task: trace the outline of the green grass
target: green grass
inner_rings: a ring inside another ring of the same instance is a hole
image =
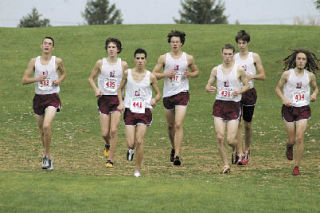
[[[291,177],[293,162],[287,161],[284,154],[286,139],[280,112],[281,102],[275,94],[274,89],[280,77],[282,67],[281,60],[290,53],[287,49],[302,47],[312,50],[319,56],[320,50],[318,46],[320,40],[318,27],[298,26],[179,25],[122,25],[113,26],[56,27],[37,29],[0,28],[0,71],[1,75],[0,84],[0,212],[178,212],[226,212],[235,211],[258,212],[317,212],[320,192],[320,172],[319,161],[320,123],[319,102],[312,103],[312,118],[309,122],[305,138],[305,153],[301,169],[302,177]],[[194,56],[200,71],[199,77],[190,81],[191,100],[184,125],[185,137],[183,144],[181,168],[175,168],[168,162],[170,150],[162,102],[153,111],[153,122],[145,138],[145,158],[141,172],[143,177],[139,179],[133,178],[134,163],[128,163],[125,159],[126,145],[123,122],[120,124],[118,146],[114,161],[116,168],[107,170],[104,166],[103,147],[94,93],[90,87],[87,79],[96,61],[105,55],[104,40],[111,35],[120,38],[123,44],[123,52],[119,55],[133,67],[133,51],[140,46],[148,51],[148,69],[152,70],[159,55],[169,51],[166,35],[172,29],[184,30],[187,35],[183,50]],[[245,29],[250,32],[252,39],[251,50],[260,54],[267,76],[266,81],[255,81],[258,94],[258,104],[255,111],[253,132],[252,159],[247,167],[232,167],[232,173],[228,176],[219,175],[222,163],[218,153],[211,114],[214,98],[204,91],[212,67],[221,63],[220,49],[225,42],[235,44],[234,37],[239,29]],[[55,172],[49,173],[41,170],[42,146],[39,139],[39,134],[32,111],[33,85],[21,86],[21,78],[29,60],[41,53],[40,44],[43,37],[49,35],[54,37],[56,47],[54,54],[63,59],[66,67],[67,77],[61,88],[62,111],[56,117],[53,124],[52,152],[55,159]]]

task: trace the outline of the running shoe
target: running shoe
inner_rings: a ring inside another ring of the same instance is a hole
[[[45,155],[42,160],[42,169],[47,169],[49,166],[49,164],[47,156]]]
[[[297,166],[295,166],[292,173],[293,176],[300,176],[301,174],[299,170],[299,167]]]
[[[239,165],[246,165],[248,162],[249,161],[245,159],[245,155],[239,155],[238,158],[238,160],[236,164]]]
[[[239,158],[237,152],[233,152],[232,155],[232,160],[231,158],[232,164],[236,164],[238,162]]]
[[[135,170],[134,175],[134,176],[138,178],[139,177],[141,177],[141,175],[139,171],[137,170]]]
[[[221,174],[230,174],[231,170],[229,166],[224,166],[223,171],[222,169]]]
[[[52,171],[53,169],[53,159],[48,159],[48,162],[49,166],[47,168],[48,171]]]
[[[114,164],[111,160],[107,160],[106,164],[104,165],[108,168],[114,168]]]
[[[173,164],[177,166],[180,166],[181,164],[181,160],[180,162],[179,156],[176,156],[174,159]]]
[[[250,150],[249,148],[246,152],[245,150],[245,161],[246,159],[249,163],[250,155]]]
[[[104,151],[104,155],[107,159],[109,157],[110,153],[110,145],[105,145]]]
[[[286,156],[288,160],[293,160],[293,145],[289,145],[287,144],[286,152]]]
[[[129,148],[127,152],[127,159],[128,161],[132,161],[133,159],[134,153],[134,149],[133,148]]]
[[[174,161],[175,149],[172,149],[170,155],[170,162],[173,162]]]

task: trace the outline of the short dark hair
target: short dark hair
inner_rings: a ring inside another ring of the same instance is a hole
[[[47,36],[43,38],[42,43],[43,43],[45,39],[49,39],[52,40],[53,46],[54,48],[54,39],[52,37],[48,36]]]
[[[249,33],[248,33],[244,30],[240,30],[237,34],[235,38],[235,40],[238,44],[238,40],[242,40],[248,42],[250,42],[250,37]]]
[[[145,56],[145,58],[147,58],[147,54],[146,50],[142,49],[143,48],[139,48],[135,50],[134,54],[134,58],[135,58],[137,54],[144,54]]]
[[[182,46],[185,42],[185,38],[186,34],[183,32],[175,30],[173,30],[167,35],[168,39],[168,43],[172,42],[171,41],[171,38],[174,37],[180,37],[180,42],[181,40]]]
[[[222,53],[224,49],[232,49],[234,54],[235,50],[235,47],[231,44],[226,44],[222,47],[221,51]]]
[[[120,53],[122,49],[122,45],[120,40],[116,38],[110,37],[106,39],[105,44],[105,49],[107,49],[109,43],[111,43],[111,42],[116,44],[118,51],[118,53]]]

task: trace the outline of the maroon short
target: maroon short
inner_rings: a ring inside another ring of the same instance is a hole
[[[175,95],[168,97],[163,98],[163,103],[164,107],[168,110],[174,110],[175,106],[178,105],[183,106],[187,106],[189,102],[189,93],[188,91],[186,92],[181,92]]]
[[[293,122],[298,121],[304,119],[309,119],[311,116],[311,110],[309,105],[300,107],[288,107],[284,105],[282,107],[282,115],[283,119],[287,122]]]
[[[240,120],[241,114],[241,109],[240,102],[228,101],[216,100],[213,106],[213,111],[212,116],[220,118],[225,121],[236,120]]]
[[[124,117],[125,126],[126,125],[130,125],[135,126],[140,124],[144,124],[145,125],[150,126],[152,122],[152,113],[150,109],[148,108],[145,109],[145,113],[132,113],[129,108],[125,108]]]
[[[116,111],[120,111],[117,108],[119,104],[118,96],[114,95],[102,95],[98,100],[98,110],[100,113],[109,115],[110,113]]]
[[[45,109],[49,106],[52,106],[56,108],[57,110],[57,112],[59,112],[61,107],[61,102],[58,94],[56,93],[52,94],[48,94],[44,95],[35,94],[34,98],[33,99],[33,107],[34,113],[38,115],[42,115],[45,113]]]
[[[241,101],[240,101],[242,105],[247,106],[254,106],[256,104],[257,98],[257,93],[255,89],[256,88],[252,88],[248,90],[242,94],[242,96]]]

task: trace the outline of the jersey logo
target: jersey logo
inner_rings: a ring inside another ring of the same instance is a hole
[[[48,75],[48,71],[47,70],[43,72],[43,75],[46,76]]]
[[[174,65],[174,70],[179,70],[179,65]]]
[[[224,87],[229,87],[229,81],[224,81],[223,84],[224,82]]]
[[[301,89],[302,87],[302,82],[297,82],[296,85],[296,89]]]
[[[109,77],[115,77],[115,70],[111,71],[110,71],[109,75],[111,76]]]
[[[136,90],[135,92],[135,96],[140,96],[140,90]]]

